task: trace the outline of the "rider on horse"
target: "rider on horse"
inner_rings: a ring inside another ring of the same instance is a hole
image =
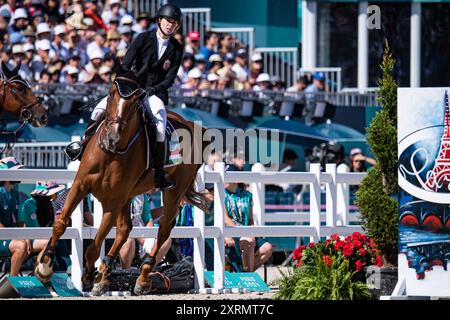
[[[165,107],[168,103],[168,90],[173,83],[182,60],[183,48],[173,36],[180,26],[182,14],[180,9],[176,6],[171,4],[166,4],[159,8],[157,15],[158,26],[157,30],[140,33],[131,44],[123,61],[124,68],[135,71],[140,85],[146,90],[147,96],[144,102],[147,119],[152,119],[156,127],[156,146],[154,155],[155,177],[156,186],[163,191],[173,188],[175,184],[169,174],[164,172],[165,151],[165,132],[167,117]],[[71,160],[81,159],[83,149],[94,134],[104,118],[107,102],[107,96],[96,105],[87,127],[84,140],[80,142],[74,142],[67,146],[66,152]]]

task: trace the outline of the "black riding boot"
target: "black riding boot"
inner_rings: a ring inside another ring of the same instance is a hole
[[[65,152],[71,161],[80,160],[82,156],[84,149],[85,146],[96,131],[98,127],[101,122],[100,120],[95,120],[89,119],[88,125],[86,130],[84,139],[81,141],[76,141],[71,143],[65,148]]]
[[[166,152],[165,147],[166,146],[165,142],[156,142],[154,158],[155,162],[154,167],[155,165],[155,181],[156,187],[163,191],[169,190],[175,187],[176,183],[170,175],[164,171],[164,167],[165,157]]]

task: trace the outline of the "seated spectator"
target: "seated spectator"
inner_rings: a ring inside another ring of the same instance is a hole
[[[286,89],[287,92],[301,92],[305,90],[308,86],[309,84],[309,80],[307,76],[305,75],[300,77],[299,77],[294,85]]]
[[[178,41],[183,48],[185,47],[185,38],[182,32],[180,31],[182,30],[178,30],[173,37]]]
[[[162,207],[158,208],[154,208],[150,195],[144,193],[133,198],[132,200],[130,213],[132,218],[132,223],[134,227],[158,227],[159,225],[153,221],[152,213],[158,211],[157,215],[162,215]],[[139,253],[141,258],[143,258],[145,254],[149,254],[154,246],[156,239],[154,238],[140,238],[136,239],[132,238],[128,238],[126,242],[122,247],[119,253],[119,257],[122,269],[130,269],[136,250],[136,245],[139,245]],[[159,250],[156,259],[156,265],[160,263],[169,250],[171,245],[171,240],[169,237],[163,244]]]
[[[210,31],[208,31],[205,36],[205,46],[202,47],[199,52],[204,56],[207,61],[211,55],[216,53],[216,48],[218,44],[218,38],[217,33]]]
[[[103,83],[112,83],[112,70],[109,66],[103,65],[99,70],[99,75]]]
[[[134,32],[136,37],[139,33],[149,31],[151,30],[151,23],[152,19],[149,13],[145,12],[143,12],[138,15],[137,20],[136,18],[137,22],[132,28],[133,33]]]
[[[208,87],[208,88],[212,90],[216,90],[218,87],[219,76],[215,73],[209,73],[207,77]]]
[[[100,51],[104,53],[102,54],[107,54],[110,50],[106,45],[105,47],[106,39],[106,32],[103,30],[99,30],[97,33],[93,42],[89,43],[86,49],[86,52],[89,58],[92,59],[91,57],[94,53]]]
[[[235,271],[240,270],[247,272],[252,272],[256,270],[266,262],[271,257],[273,250],[272,245],[263,238],[245,237],[239,238],[225,238],[226,252],[231,264]],[[225,203],[227,212],[225,215],[225,226],[249,226],[254,224],[253,217],[253,205],[252,194],[244,189],[236,183],[225,184]],[[226,171],[234,171],[238,170],[235,166],[229,165]]]
[[[321,92],[325,90],[325,74],[322,72],[316,72],[313,77],[313,83],[308,86],[304,91],[308,93],[314,93]]]
[[[204,74],[205,75],[207,67],[207,60],[204,56],[203,54],[197,54],[193,57],[195,57],[195,68],[199,70],[201,73],[203,78]]]
[[[270,76],[268,73],[261,73],[256,79],[256,83],[254,87],[253,88],[254,91],[264,91],[269,90],[272,88]]]
[[[52,48],[53,50],[58,57],[66,61],[69,59],[69,52],[66,47],[65,48],[63,44],[65,33],[66,35],[66,30],[65,25],[56,25],[54,29],[54,38],[52,44],[51,42]]]
[[[199,47],[200,33],[197,31],[193,31],[189,32],[187,37],[186,39],[185,52],[195,55],[199,52]]]
[[[118,31],[119,26],[120,22],[120,18],[118,17],[111,17],[110,21],[109,22],[109,31]]]
[[[22,33],[22,34],[25,38],[27,43],[34,44],[36,40],[36,36],[35,31],[32,26],[28,26]]]
[[[194,55],[193,55],[189,53],[184,53],[180,67],[177,73],[177,77],[176,80],[177,84],[182,85],[186,83],[187,83],[188,77],[188,73],[192,68],[195,62],[195,60]]]
[[[26,200],[20,210],[18,218],[18,224],[22,227],[50,227],[52,226],[56,216],[60,213],[55,211],[53,204],[58,197],[58,193],[63,190],[66,186],[57,184],[53,181],[37,181],[35,188],[30,194],[32,196]],[[60,240],[57,245],[56,256],[56,261],[58,265],[58,270],[66,270],[70,263],[70,253],[67,244],[67,240]],[[30,240],[32,249],[30,253],[37,253],[42,251],[46,247],[48,240],[44,239],[39,240]]]
[[[107,41],[106,45],[108,48],[108,54],[110,54],[114,56],[117,54],[118,48],[121,40],[121,36],[119,32],[117,31],[109,31],[107,35]]]
[[[189,89],[193,90],[198,89],[202,78],[202,74],[196,67],[188,72],[188,79],[186,83],[181,86],[182,89]]]
[[[209,59],[209,69],[208,69],[210,73],[217,73],[223,66],[223,61],[222,57],[218,54],[212,54]]]
[[[109,0],[111,1],[107,1],[108,6],[105,6],[105,7],[101,15],[101,17],[104,23],[109,27],[110,27],[110,23],[113,18],[115,18],[119,23],[121,16],[120,11],[121,7],[121,3],[120,0]]]
[[[89,56],[90,61],[85,67],[85,72],[82,72],[82,81],[85,82],[92,81],[96,75],[98,75],[99,70],[103,61],[104,57],[105,56],[103,52],[99,50],[94,50]]]
[[[227,33],[224,33],[220,35],[219,40],[219,47],[218,52],[222,58],[224,58],[226,54],[231,53],[233,46],[233,39],[231,35]]]
[[[367,172],[369,168],[366,165],[367,162],[370,166],[375,166],[376,164],[376,160],[372,158],[365,156],[361,149],[359,148],[352,148],[350,152],[350,172]]]
[[[121,40],[118,46],[118,50],[127,50],[129,47],[131,43],[132,39],[132,32],[131,27],[126,25],[123,25],[119,27],[118,30],[121,35]]]
[[[238,79],[243,82],[247,79],[249,72],[249,71],[246,66],[247,64],[247,51],[244,49],[239,49],[236,54],[235,59],[235,63],[231,69],[235,72]]]
[[[248,79],[251,83],[252,85],[256,84],[256,79],[263,71],[263,59],[261,54],[259,53],[254,53],[251,57],[251,63],[249,73],[249,79]]]
[[[66,71],[66,78],[65,82],[68,84],[75,84],[78,82],[80,71],[79,69],[73,66],[69,66],[67,70]]]
[[[104,29],[106,32],[107,28],[107,27],[100,16],[97,9],[97,1],[95,0],[85,0],[85,6],[84,15],[87,17],[91,18],[94,22],[97,28]]]
[[[26,29],[26,28],[28,24],[28,15],[25,9],[23,8],[18,8],[14,11],[13,18],[13,23],[9,25],[8,29],[8,33],[11,34],[15,32],[20,32]]]
[[[37,55],[34,56],[31,66],[31,69],[34,75],[34,80],[37,81],[40,79],[40,75],[43,70],[48,68],[50,61],[50,56],[51,44],[49,40],[46,39],[42,40],[36,41],[36,45]]]
[[[18,193],[16,187],[19,181],[0,181],[0,228],[18,227],[18,218],[20,202]],[[0,240],[0,257],[11,257],[11,262],[10,275],[15,276],[19,275],[22,264],[30,253],[31,243],[29,240]],[[0,161],[0,169],[10,169],[14,170],[24,167],[23,165],[19,164],[15,158],[5,158]]]
[[[44,22],[42,22],[38,24],[36,30],[36,35],[38,40],[42,40],[45,39],[51,41],[51,34],[52,32],[48,24]]]

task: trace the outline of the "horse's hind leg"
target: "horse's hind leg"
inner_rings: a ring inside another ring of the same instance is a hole
[[[57,242],[64,233],[72,213],[80,202],[86,196],[88,192],[82,189],[79,181],[75,181],[72,186],[67,196],[62,212],[56,219],[53,225],[53,230],[52,235],[46,247],[40,254],[38,259],[38,263],[35,269],[35,275],[41,282],[45,283],[50,281],[53,272],[52,265],[54,258],[55,250]]]
[[[130,232],[132,228],[131,218],[130,213],[130,206],[131,200],[129,200],[123,208],[121,212],[117,218],[116,228],[116,237],[112,246],[108,253],[103,260],[101,265],[99,268],[99,272],[95,278],[94,283],[95,281],[92,291],[92,295],[100,295],[104,293],[108,290],[109,286],[109,276],[114,266],[114,262],[121,248],[126,241]],[[88,259],[90,263],[94,263],[98,256],[94,260]],[[98,249],[97,254],[99,251],[99,247]]]
[[[135,285],[134,292],[137,295],[142,295],[148,293],[151,289],[151,279],[150,274],[156,262],[156,256],[160,248],[170,235],[172,227],[172,222],[177,215],[182,197],[181,195],[177,194],[176,189],[165,192],[163,193],[164,201],[164,215],[161,219],[156,242],[152,249],[151,253],[145,257],[140,270],[141,271]]]

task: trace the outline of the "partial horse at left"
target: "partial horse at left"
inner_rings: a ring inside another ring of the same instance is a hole
[[[4,62],[1,62],[3,76],[0,80],[0,113],[5,112],[9,112],[13,114],[22,122],[29,122],[35,127],[44,127],[48,122],[48,115],[40,100],[32,91],[29,83],[21,78],[21,77],[18,73],[21,66],[19,63],[14,69],[10,70]]]

